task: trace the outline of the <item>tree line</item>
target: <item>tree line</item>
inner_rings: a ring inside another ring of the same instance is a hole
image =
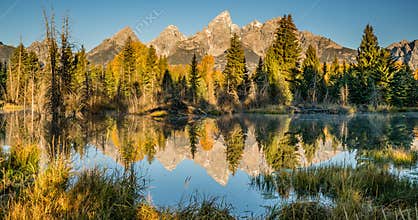
[[[96,66],[89,63],[84,46],[76,51],[69,41],[68,19],[64,19],[64,24],[59,38],[52,28],[55,24],[47,24],[48,62],[42,63],[34,53],[28,51],[21,43],[15,50],[8,63],[0,63],[0,76],[1,96],[7,102],[31,108],[41,112],[46,110],[61,111],[61,115],[75,115],[86,112],[98,112],[104,109],[114,109],[126,112],[144,112],[159,108],[184,109],[190,106],[229,112],[275,105],[322,104],[357,105],[391,105],[400,107],[417,106],[418,94],[418,82],[409,66],[395,60],[386,49],[380,47],[371,25],[366,26],[356,59],[356,63],[347,63],[336,58],[332,63],[321,63],[314,45],[309,46],[303,60],[301,47],[298,37],[297,30],[291,15],[285,15],[280,21],[273,41],[265,56],[260,58],[258,66],[254,72],[248,71],[244,50],[238,35],[234,34],[231,39],[230,48],[225,52],[226,64],[222,71],[215,69],[215,57],[208,55],[198,58],[195,53],[189,65],[169,65],[166,57],[158,56],[155,49],[128,38],[121,52],[111,62],[104,66]]]

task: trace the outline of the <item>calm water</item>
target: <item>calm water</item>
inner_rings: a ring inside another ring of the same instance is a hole
[[[72,147],[72,159],[75,171],[97,166],[107,168],[111,171],[123,172],[124,168],[132,164],[140,175],[144,175],[148,183],[147,198],[154,204],[160,206],[174,206],[181,200],[187,200],[191,195],[216,196],[233,205],[235,214],[246,215],[247,211],[257,214],[264,213],[264,206],[290,201],[296,197],[291,194],[283,196],[274,191],[267,190],[256,180],[263,180],[263,175],[299,167],[319,166],[336,163],[354,166],[362,159],[357,152],[366,149],[382,149],[388,146],[410,150],[418,150],[418,113],[390,114],[368,114],[352,116],[322,115],[298,115],[294,116],[240,115],[191,121],[182,121],[170,122],[153,120],[147,117],[131,116],[121,118],[109,116],[88,120],[82,120],[71,123],[65,136]],[[2,126],[0,132],[4,145],[11,145],[34,139],[42,144],[45,131],[39,122],[31,123],[30,118],[19,114],[1,115]],[[410,167],[392,167],[393,171],[414,180],[418,180],[418,165]]]

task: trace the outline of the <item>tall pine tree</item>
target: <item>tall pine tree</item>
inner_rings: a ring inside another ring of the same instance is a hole
[[[267,52],[265,60],[267,70],[269,75],[270,87],[270,95],[274,103],[287,105],[291,103],[293,97],[291,91],[295,87],[294,84],[298,77],[298,73],[297,69],[299,62],[301,50],[297,35],[297,29],[294,23],[291,15],[285,15],[280,21],[275,38],[272,45]]]
[[[267,71],[266,70],[265,72],[263,59],[260,57],[258,65],[256,69],[255,76],[254,74],[253,80],[256,87],[256,105],[263,105],[268,103],[269,82]]]
[[[198,69],[198,64],[196,54],[194,54],[192,59],[190,73],[189,77],[189,81],[190,89],[189,87],[190,98],[193,104],[196,104],[198,99],[198,91],[200,79],[200,75]]]
[[[321,96],[320,86],[321,86],[320,63],[319,59],[317,55],[316,49],[310,45],[309,46],[306,53],[306,57],[302,65],[303,70],[303,74],[301,82],[300,91],[303,100],[313,103],[317,103],[318,100]]]
[[[357,61],[357,74],[354,75],[354,79],[353,86],[350,90],[354,91],[351,98],[355,104],[372,104],[376,105],[385,101],[388,99],[388,84],[393,75],[394,71],[393,65],[394,63],[392,58],[389,52],[381,48],[378,43],[378,40],[371,25],[366,25],[360,46],[358,50]]]
[[[230,101],[234,102],[232,104],[239,104],[239,96],[238,87],[243,84],[247,71],[244,50],[238,35],[235,33],[231,39],[231,44],[229,49],[227,50],[226,55],[227,61],[226,66],[223,72],[224,78],[224,90],[229,98],[229,102]]]

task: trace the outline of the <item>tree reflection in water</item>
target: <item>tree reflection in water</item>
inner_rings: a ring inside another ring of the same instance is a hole
[[[67,146],[67,153],[75,152],[83,156],[86,146],[93,146],[126,167],[135,162],[146,160],[151,163],[156,159],[165,164],[173,163],[173,158],[179,158],[176,163],[180,162],[185,159],[194,160],[206,168],[220,170],[226,170],[226,174],[236,174],[239,169],[254,176],[263,173],[306,166],[331,158],[338,153],[347,150],[383,149],[389,147],[409,150],[416,139],[418,120],[413,114],[374,114],[372,115],[343,116],[333,115],[298,115],[294,116],[284,115],[275,116],[257,115],[237,115],[214,118],[206,118],[199,120],[171,120],[156,121],[149,117],[131,116],[120,117],[111,115],[69,120],[60,133],[59,139]],[[27,119],[23,113],[1,114],[1,123],[0,136],[3,141],[3,145],[15,145],[21,143],[32,143],[46,146],[50,137],[41,116],[36,116],[34,122]],[[280,189],[279,194],[288,195],[287,189]],[[280,182],[273,185],[285,185],[286,177]],[[264,190],[271,188],[267,185],[259,187]],[[49,149],[47,154],[54,155],[53,150]],[[164,163],[165,157],[172,160]],[[166,155],[168,146],[170,155]],[[175,167],[175,163],[169,166]]]

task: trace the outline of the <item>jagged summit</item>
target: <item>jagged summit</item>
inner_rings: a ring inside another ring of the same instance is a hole
[[[132,29],[129,26],[125,27],[119,31],[109,39],[116,41],[119,44],[124,44],[126,40],[127,40],[130,36],[133,41],[139,41],[138,37],[136,35]]]
[[[162,31],[158,37],[151,41],[148,45],[153,45],[156,50],[157,54],[161,56],[169,56],[170,53],[177,44],[179,42],[187,39],[187,38],[184,34],[179,31],[177,27],[173,25],[169,25]]]
[[[257,20],[255,20],[246,25],[241,29],[245,30],[249,30],[258,29],[262,27],[263,25],[262,23]]]
[[[91,62],[95,64],[105,64],[112,60],[121,50],[123,47],[127,39],[130,37],[132,41],[139,41],[138,37],[136,35],[133,30],[129,27],[125,27],[119,31],[110,38],[105,40],[99,45],[90,51],[87,55],[87,57],[90,61]]]
[[[209,24],[209,26],[214,25],[217,23],[221,22],[224,23],[228,24],[232,24],[232,21],[229,11],[226,10],[222,12],[213,19]]]
[[[178,27],[174,25],[169,25],[163,30],[166,31],[170,30],[175,31],[179,31]]]

